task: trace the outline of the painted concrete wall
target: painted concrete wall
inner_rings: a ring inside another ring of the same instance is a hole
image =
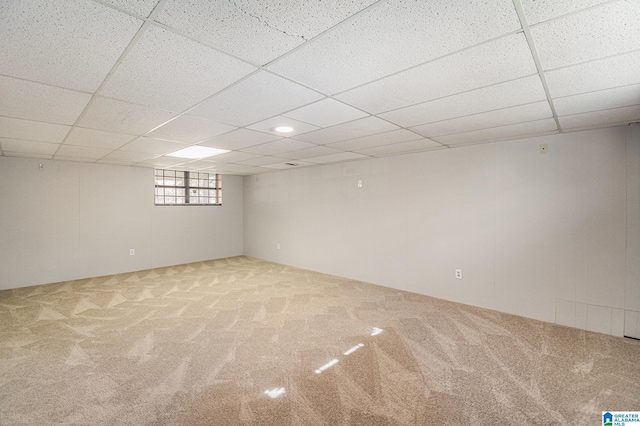
[[[242,178],[237,176],[223,176],[223,207],[209,206],[168,207],[154,206],[153,195],[153,169],[17,158],[0,157],[0,289],[12,288],[147,269],[157,267],[239,255],[243,252],[242,210],[243,206]],[[136,250],[134,256],[128,255],[131,248]],[[39,163],[44,164],[44,170],[39,172]]]
[[[636,125],[452,149],[277,172],[244,178],[244,251],[246,255],[551,322],[616,335],[639,335],[640,287],[640,126]],[[549,145],[548,154],[538,153],[541,142]],[[463,280],[454,279],[455,268],[463,269]]]

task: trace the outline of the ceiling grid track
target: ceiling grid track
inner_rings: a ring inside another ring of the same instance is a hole
[[[74,123],[56,151],[55,156],[62,146],[64,146],[71,133],[77,126],[101,92],[104,87],[120,65],[130,53],[160,12],[168,0],[160,0],[151,13],[148,18],[146,18],[138,31],[131,41],[124,50],[104,79]],[[99,160],[98,158],[94,162]]]
[[[522,26],[523,31],[530,49],[534,61],[550,107],[552,112],[553,118],[555,121],[559,132],[563,133],[553,101],[550,92],[539,56],[527,21],[525,13],[520,0],[512,0]]]

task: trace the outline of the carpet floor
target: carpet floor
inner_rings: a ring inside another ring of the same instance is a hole
[[[139,272],[0,291],[0,425],[343,425],[512,424],[517,425],[600,424],[603,410],[640,410],[640,342],[593,333],[249,258],[237,257]]]

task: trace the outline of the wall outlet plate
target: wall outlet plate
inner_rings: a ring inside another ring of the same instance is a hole
[[[462,269],[456,269],[455,272],[455,278],[458,279],[462,279]]]

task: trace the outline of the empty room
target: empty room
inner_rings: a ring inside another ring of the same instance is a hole
[[[0,0],[0,425],[548,425],[640,425],[640,0]]]

